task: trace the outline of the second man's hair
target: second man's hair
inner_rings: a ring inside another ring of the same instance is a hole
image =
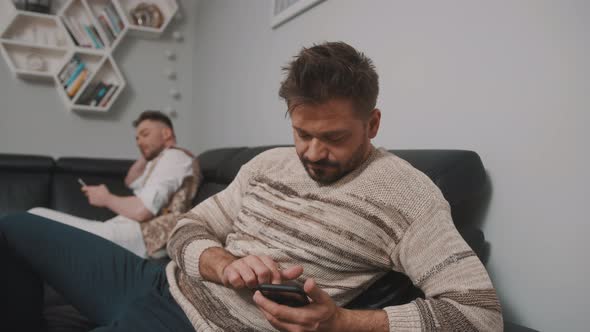
[[[147,120],[155,121],[160,122],[169,127],[173,132],[174,130],[172,123],[170,119],[167,115],[162,112],[154,110],[147,110],[143,112],[142,112],[137,119],[133,121],[133,126],[136,128],[142,121]]]

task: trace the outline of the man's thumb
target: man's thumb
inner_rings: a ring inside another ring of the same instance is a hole
[[[325,303],[327,299],[328,300],[330,299],[329,295],[318,287],[314,279],[310,278],[305,281],[304,286],[304,290],[307,295],[311,298],[313,302],[318,303]]]

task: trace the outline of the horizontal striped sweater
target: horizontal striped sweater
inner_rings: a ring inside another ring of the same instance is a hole
[[[226,189],[198,205],[180,219],[169,240],[167,249],[172,260],[166,268],[171,293],[188,317],[197,331],[275,331],[254,304],[252,291],[247,289],[237,291],[203,279],[199,272],[199,258],[203,251],[212,247],[222,247],[235,256],[269,255],[283,268],[296,264],[303,266],[304,272],[297,281],[301,283],[310,277],[340,305],[345,305],[390,270],[405,273],[426,296],[407,304],[385,308],[390,331],[501,331],[503,324],[500,304],[485,268],[457,231],[452,221],[449,204],[429,178],[405,161],[383,149],[374,149],[362,165],[334,183],[327,185],[318,184],[308,176],[294,149],[290,147],[273,149],[262,153],[243,166],[234,180]]]

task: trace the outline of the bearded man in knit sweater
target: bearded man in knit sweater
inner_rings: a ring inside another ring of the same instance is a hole
[[[496,293],[482,264],[453,226],[449,205],[429,178],[395,155],[373,147],[370,141],[378,134],[381,112],[375,108],[378,91],[378,77],[370,60],[350,46],[341,42],[323,44],[304,49],[286,68],[287,74],[279,93],[286,100],[296,147],[274,149],[262,153],[243,166],[228,188],[195,207],[180,219],[168,242],[168,252],[172,260],[166,267],[139,258],[98,238],[28,215],[13,216],[0,221],[0,230],[5,236],[2,258],[19,277],[0,282],[3,298],[13,295],[8,318],[13,321],[31,310],[18,305],[19,299],[35,297],[35,287],[14,287],[34,284],[39,275],[57,289],[104,331],[402,331],[502,331],[502,315]],[[426,296],[404,305],[387,307],[382,310],[347,310],[342,307],[389,270],[403,271]],[[311,303],[302,307],[290,307],[273,302],[254,289],[258,284],[300,282]],[[65,242],[47,241],[49,235],[59,235]],[[40,249],[30,250],[33,240]]]

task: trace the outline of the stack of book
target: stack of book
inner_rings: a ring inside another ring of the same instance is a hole
[[[110,3],[100,11],[97,16],[97,20],[101,26],[110,44],[114,41],[124,28],[124,24],[121,18],[115,8],[112,2],[108,2]]]
[[[64,88],[67,95],[71,98],[78,92],[81,87],[91,74],[89,69],[85,63],[76,55],[68,62],[68,63],[60,73],[59,72],[58,78]]]
[[[108,103],[114,94],[117,90],[119,86],[117,85],[101,81],[99,82],[94,82],[90,83],[81,96],[77,104],[93,106],[100,107],[105,107]]]
[[[81,47],[101,49],[104,48],[104,43],[97,30],[95,26],[91,23],[86,15],[80,15],[76,17],[72,16],[64,16],[63,20],[68,32],[74,41],[76,45]]]

